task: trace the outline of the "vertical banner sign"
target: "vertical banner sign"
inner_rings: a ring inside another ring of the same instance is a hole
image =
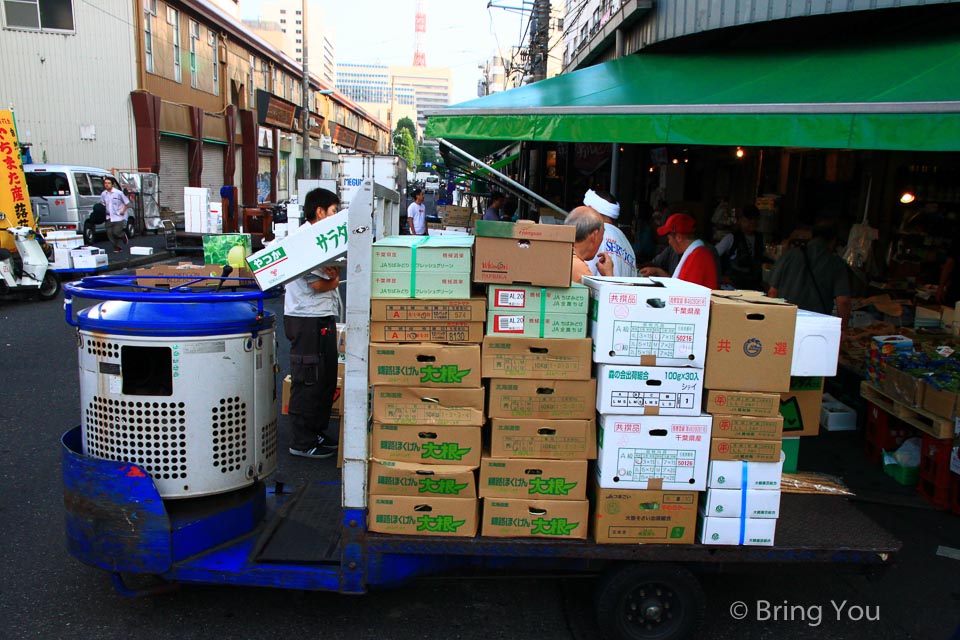
[[[6,215],[5,223],[9,226],[25,226],[34,227],[34,220],[22,166],[18,139],[14,123],[13,113],[9,110],[0,110],[0,211]],[[11,235],[3,232],[0,236],[0,248],[14,250],[15,246]]]

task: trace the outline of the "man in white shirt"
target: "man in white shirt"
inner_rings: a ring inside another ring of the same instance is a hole
[[[617,226],[615,222],[619,216],[620,206],[608,192],[597,192],[591,189],[585,193],[583,204],[597,212],[604,221],[604,235],[597,257],[587,263],[594,275],[600,275],[597,266],[599,254],[606,254],[613,265],[613,276],[618,277],[635,277],[637,273],[637,264],[634,249],[625,235]]]
[[[426,216],[425,207],[423,203],[424,199],[424,192],[420,189],[414,189],[411,193],[414,200],[408,207],[407,214],[410,235],[427,235]]]
[[[100,197],[106,210],[107,218],[105,227],[109,239],[114,247],[114,252],[121,252],[120,242],[127,242],[125,231],[127,219],[126,212],[130,205],[130,201],[122,191],[115,188],[115,183],[112,177],[103,177],[103,183],[105,188]]]

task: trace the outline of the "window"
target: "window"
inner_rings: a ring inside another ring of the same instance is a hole
[[[154,73],[153,40],[153,18],[155,14],[145,10],[144,19],[144,35],[145,57],[145,68],[148,73]]]
[[[103,182],[104,177],[103,175],[89,174],[90,183],[92,190],[93,196],[99,196],[105,189]]]
[[[31,196],[40,196],[44,197],[55,196],[65,196],[71,194],[70,184],[66,174],[61,172],[52,173],[42,172],[26,172],[25,175],[28,191]]]
[[[89,184],[88,174],[84,173],[74,172],[73,175],[77,188],[77,194],[81,196],[89,196],[93,195]]]
[[[3,7],[5,19],[5,25],[9,28],[14,28],[49,31],[74,31],[73,0],[3,0]]]
[[[157,0],[143,0],[143,4],[144,12],[149,14],[153,16],[157,15]]]
[[[216,97],[220,95],[219,59],[218,52],[218,40],[216,36],[213,32],[208,32],[208,43],[211,48],[211,54],[213,74],[213,93]]]
[[[249,58],[249,64],[250,68],[249,75],[249,97],[252,105],[255,95],[255,78],[256,60],[252,54]]]
[[[286,19],[282,18],[281,17],[280,22],[279,20],[280,24],[286,24]]]
[[[198,88],[197,59],[197,46],[200,35],[200,27],[198,21],[190,20],[189,26],[190,32],[190,61],[191,87]]]
[[[179,16],[179,12],[175,9],[167,7],[167,23],[173,26],[173,50],[174,78],[177,83],[182,82],[181,56],[180,35]]]

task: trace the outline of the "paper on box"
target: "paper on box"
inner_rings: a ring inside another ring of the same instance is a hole
[[[596,402],[596,385],[594,381],[501,379],[490,379],[489,396],[489,418],[565,419],[588,419],[594,417]]]
[[[709,315],[710,290],[705,287],[671,278],[632,278],[584,277],[583,282],[590,290],[590,335],[594,342],[594,361],[600,363],[654,366],[683,366],[704,367]]]
[[[585,500],[530,500],[515,498],[484,498],[481,535],[491,537],[542,537],[552,539],[586,539],[588,533],[589,511],[589,502]]]
[[[475,468],[479,465],[481,456],[481,428],[475,427],[428,425],[407,425],[385,424],[374,422],[371,431],[371,456],[377,459],[435,465],[444,465],[467,466]]]
[[[777,520],[750,518],[743,519],[735,518],[701,517],[700,522],[699,540],[703,544],[761,546],[773,546]]]
[[[781,495],[781,490],[731,489],[722,489],[710,488],[703,494],[702,509],[706,515],[712,517],[739,518],[743,517],[752,518],[775,519],[779,517],[779,511]]]
[[[724,391],[712,390],[708,389],[704,403],[704,412],[712,414],[725,414],[748,415],[760,417],[769,416],[775,416],[779,414],[780,395],[771,393]]]
[[[711,460],[741,460],[763,462],[779,462],[781,454],[781,442],[780,438],[773,440],[734,438],[725,438],[714,436],[711,441],[711,449],[710,454]]]
[[[547,339],[505,336],[489,336],[484,338],[481,350],[482,376],[486,378],[506,378],[590,380],[592,367],[591,352],[592,342],[588,339]]]
[[[600,488],[650,489],[665,490],[698,491],[706,488],[711,426],[711,416],[637,416],[600,414],[597,473]]]
[[[478,526],[478,499],[430,496],[372,496],[369,505],[369,519],[368,530],[379,533],[434,536],[467,537],[475,537]]]
[[[646,543],[669,544],[692,544],[695,538],[697,515],[698,493],[693,491],[660,491],[646,490],[604,489],[594,487],[594,509],[591,529],[595,541],[600,544],[627,544]]]
[[[709,488],[780,490],[781,484],[783,455],[780,462],[756,462],[712,460],[709,465],[707,484]]]
[[[703,370],[691,368],[651,367],[616,365],[597,365],[597,410],[601,413],[609,413],[635,415],[690,415],[699,416],[701,412],[703,385]]]
[[[484,402],[485,394],[483,389],[460,389],[392,386],[377,386],[372,389],[373,420],[384,423],[411,425],[439,425],[482,426],[484,422]]]
[[[480,345],[451,345],[423,342],[400,344],[371,343],[369,350],[369,385],[378,385],[465,388],[481,388]]]
[[[542,338],[577,339],[584,338],[587,334],[587,318],[585,314],[569,314],[529,312],[509,312],[490,310],[487,317],[487,336],[520,336]]]
[[[370,305],[372,321],[393,322],[418,322],[428,324],[454,322],[484,322],[486,315],[486,300],[480,296],[464,299],[439,299],[435,300],[403,299],[372,299]]]
[[[470,273],[434,273],[414,274],[410,272],[387,273],[373,274],[371,284],[371,298],[407,298],[424,299],[437,298],[464,299],[470,297]]]
[[[511,312],[524,312],[578,314],[587,315],[589,307],[589,291],[585,286],[578,284],[562,287],[539,287],[519,285],[488,285],[487,290],[488,310]]]
[[[491,440],[491,453],[492,457],[571,459],[589,460],[596,459],[596,424],[594,419],[584,420],[544,420],[506,419],[494,418],[490,420]]]
[[[383,342],[428,342],[451,343],[472,343],[479,344],[484,338],[484,322],[455,322],[427,324],[411,321],[401,321],[397,322],[370,322],[370,336],[372,341]]]
[[[781,300],[762,297],[755,293],[734,291],[713,294],[711,298],[709,329],[709,347],[706,358],[706,388],[713,389],[780,392],[788,390],[794,343],[797,307]]]
[[[475,282],[502,284],[526,284],[538,286],[569,287],[571,283],[571,276],[575,230],[572,226],[560,225],[544,225],[523,221],[515,223],[478,220],[475,225],[476,242],[474,260],[473,278]]]
[[[467,498],[477,498],[477,490],[473,466],[431,465],[384,460],[370,459],[369,495],[406,495],[413,496],[430,495]]]
[[[841,334],[841,318],[804,310],[798,309],[790,376],[836,376]]]
[[[262,250],[250,256],[246,260],[260,288],[264,290],[292,281],[307,272],[340,258],[346,254],[348,237],[347,228],[348,212],[345,210],[335,215],[301,227],[284,239],[275,241]]]
[[[712,437],[761,439],[776,440],[781,438],[783,429],[783,419],[781,415],[764,417],[719,414],[714,416]]]
[[[586,500],[587,460],[520,459],[483,457],[480,464],[479,497],[484,498],[523,498],[533,500]]]
[[[815,436],[819,434],[819,426],[824,380],[819,377],[792,377],[791,382],[791,391],[780,394],[779,411],[784,420],[783,436]]]

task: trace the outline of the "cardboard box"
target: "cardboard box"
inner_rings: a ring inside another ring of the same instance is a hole
[[[540,287],[517,285],[491,285],[487,287],[487,311],[498,311],[510,313],[519,312],[527,312],[547,314],[570,314],[587,316],[589,308],[589,291],[584,285],[575,284],[563,287]]]
[[[478,220],[475,225],[476,240],[473,275],[474,282],[497,284],[523,284],[554,287],[570,287],[574,244],[575,227],[563,225],[543,225],[525,221],[515,223]]]
[[[562,379],[571,380],[589,380],[591,376],[592,361],[591,357],[592,343],[590,339],[545,339],[508,336],[493,337],[489,336],[484,338],[481,350],[481,371],[484,378]]]
[[[517,420],[493,418],[490,422],[491,439],[490,450],[493,457],[563,459],[596,460],[597,452],[596,424],[594,419],[584,420]]]
[[[708,471],[707,484],[708,488],[733,489],[747,489],[780,490],[781,485],[783,456],[780,462],[755,462],[714,460],[710,462]]]
[[[587,335],[587,315],[573,314],[541,314],[537,312],[506,312],[490,310],[487,317],[486,334],[490,336],[519,336],[539,338],[580,339]]]
[[[477,498],[477,491],[474,469],[468,466],[440,465],[430,465],[374,459],[369,461],[369,495],[437,496],[446,497]]]
[[[498,379],[490,379],[488,414],[492,418],[561,419],[589,419],[594,417],[596,402],[596,383],[592,380],[544,380]]]
[[[779,412],[784,419],[783,436],[815,436],[819,434],[819,426],[824,380],[819,377],[793,377],[791,381],[791,392],[780,393]]]
[[[479,344],[484,338],[484,322],[456,322],[427,324],[416,322],[404,322],[370,322],[370,337],[372,341],[381,342],[426,342],[449,343],[464,343]]]
[[[247,257],[252,254],[252,242],[250,234],[230,233],[232,234],[209,234],[202,237],[204,260],[205,264],[224,265],[239,261],[243,264]],[[234,250],[238,246],[242,249]]]
[[[154,251],[154,247],[134,246],[130,246],[129,251],[130,255],[153,255]]]
[[[108,256],[103,249],[95,247],[82,247],[69,250],[74,269],[95,269],[108,264]]]
[[[476,535],[478,527],[478,510],[479,504],[478,499],[441,497],[430,496],[373,496],[369,502],[368,530],[375,533],[455,537],[472,537]]]
[[[481,429],[477,427],[427,425],[407,425],[385,424],[374,422],[371,431],[371,457],[381,460],[437,465],[451,465],[475,468],[479,465],[481,456]]]
[[[600,415],[598,457],[596,469],[599,487],[608,488],[696,491],[706,488],[712,420],[710,416],[648,416]]]
[[[461,299],[469,297],[470,293],[470,274],[441,274],[433,273],[413,276],[407,272],[398,272],[390,274],[375,274],[372,279],[371,286],[371,298],[412,298],[423,299],[438,298]]]
[[[468,227],[471,225],[472,211],[469,207],[465,207],[452,205],[441,205],[436,207],[437,213],[445,227]]]
[[[397,235],[386,237],[374,243],[372,249],[371,271],[374,276],[401,272],[406,274],[415,273],[417,278],[430,274],[470,274],[471,264],[471,251],[475,239],[470,236],[448,236],[430,237]]]
[[[885,376],[879,382],[880,387],[888,394],[900,401],[911,406],[922,407],[924,395],[927,386],[922,378],[918,378],[906,372],[891,366],[886,368]]]
[[[767,519],[747,518],[742,521],[738,518],[700,517],[699,537],[701,544],[719,545],[773,546],[777,521],[776,519]]]
[[[698,285],[671,278],[618,278],[584,277],[583,282],[590,290],[590,335],[594,342],[594,361],[600,363],[651,366],[704,367],[709,313],[710,290]]]
[[[783,301],[735,291],[712,294],[709,327],[709,347],[707,351],[705,380],[706,388],[721,390],[781,392],[789,390],[790,374],[793,357],[797,307]]]
[[[692,544],[695,539],[697,516],[698,493],[691,491],[667,491],[608,489],[594,488],[594,509],[590,532],[598,544],[625,544],[646,543],[669,544]]]
[[[747,415],[759,417],[779,415],[780,394],[752,392],[720,391],[707,389],[703,410],[707,413],[715,415],[721,414],[728,415]]]
[[[589,502],[585,500],[528,500],[516,498],[484,498],[481,531],[481,536],[496,537],[532,537],[554,539],[587,539],[589,524]]]
[[[804,310],[798,308],[790,376],[823,376],[830,377],[836,375],[841,335],[841,318]]]
[[[703,511],[708,517],[775,519],[779,517],[781,491],[777,490],[735,489],[719,489],[713,488],[706,491],[701,502]]]
[[[827,431],[857,431],[857,414],[854,410],[842,403],[838,402],[823,402],[821,408],[821,413],[820,426]]]
[[[312,224],[302,226],[295,232],[283,239],[275,241],[260,251],[245,259],[262,291],[292,281],[307,272],[326,264],[332,263],[346,254],[348,237],[347,224],[347,214],[346,210]]]
[[[887,362],[891,355],[903,352],[910,352],[914,350],[913,339],[900,335],[886,335],[882,336],[873,336],[868,353],[867,371],[868,379],[874,382],[880,382],[884,376]]]
[[[282,385],[281,415],[288,415],[289,411],[289,404],[291,391],[292,379],[290,374],[288,374],[283,378]]]
[[[781,439],[770,440],[735,438],[722,438],[714,436],[711,441],[711,447],[710,454],[711,460],[740,460],[762,462],[779,462],[781,454]]]
[[[481,297],[473,297],[462,299],[411,300],[395,299],[371,299],[370,304],[371,322],[438,324],[443,323],[482,323],[486,317],[486,299]]]
[[[222,275],[224,271],[223,265],[211,264],[197,265],[190,263],[181,263],[177,265],[157,265],[152,267],[137,269],[136,274],[140,285],[159,287],[184,287],[192,289],[215,288],[220,284]],[[232,287],[250,284],[241,279],[253,279],[253,273],[244,267],[238,270],[233,270],[231,275],[222,281],[222,287]]]
[[[481,388],[480,345],[447,345],[427,342],[400,344],[371,343],[369,349],[369,385],[381,385],[462,388]]]
[[[699,416],[701,412],[704,370],[691,368],[650,367],[615,365],[597,365],[597,412],[633,415],[690,415]]]
[[[714,438],[720,437],[728,439],[746,438],[750,439],[777,440],[781,439],[783,428],[783,419],[780,415],[764,417],[719,414],[713,416],[713,423],[712,434]]]
[[[384,423],[411,425],[437,425],[480,426],[484,424],[484,403],[485,393],[483,389],[454,389],[421,387],[377,386],[372,389],[372,414],[373,420]]]
[[[923,409],[940,417],[948,419],[953,419],[956,413],[958,398],[958,393],[951,391],[938,389],[934,385],[926,384],[923,393]]]
[[[533,500],[586,500],[587,460],[520,459],[483,457],[480,464],[479,497],[484,498],[523,498]]]
[[[781,439],[781,448],[784,454],[784,460],[782,472],[788,474],[797,474],[798,468],[800,441],[800,437],[789,437]]]

